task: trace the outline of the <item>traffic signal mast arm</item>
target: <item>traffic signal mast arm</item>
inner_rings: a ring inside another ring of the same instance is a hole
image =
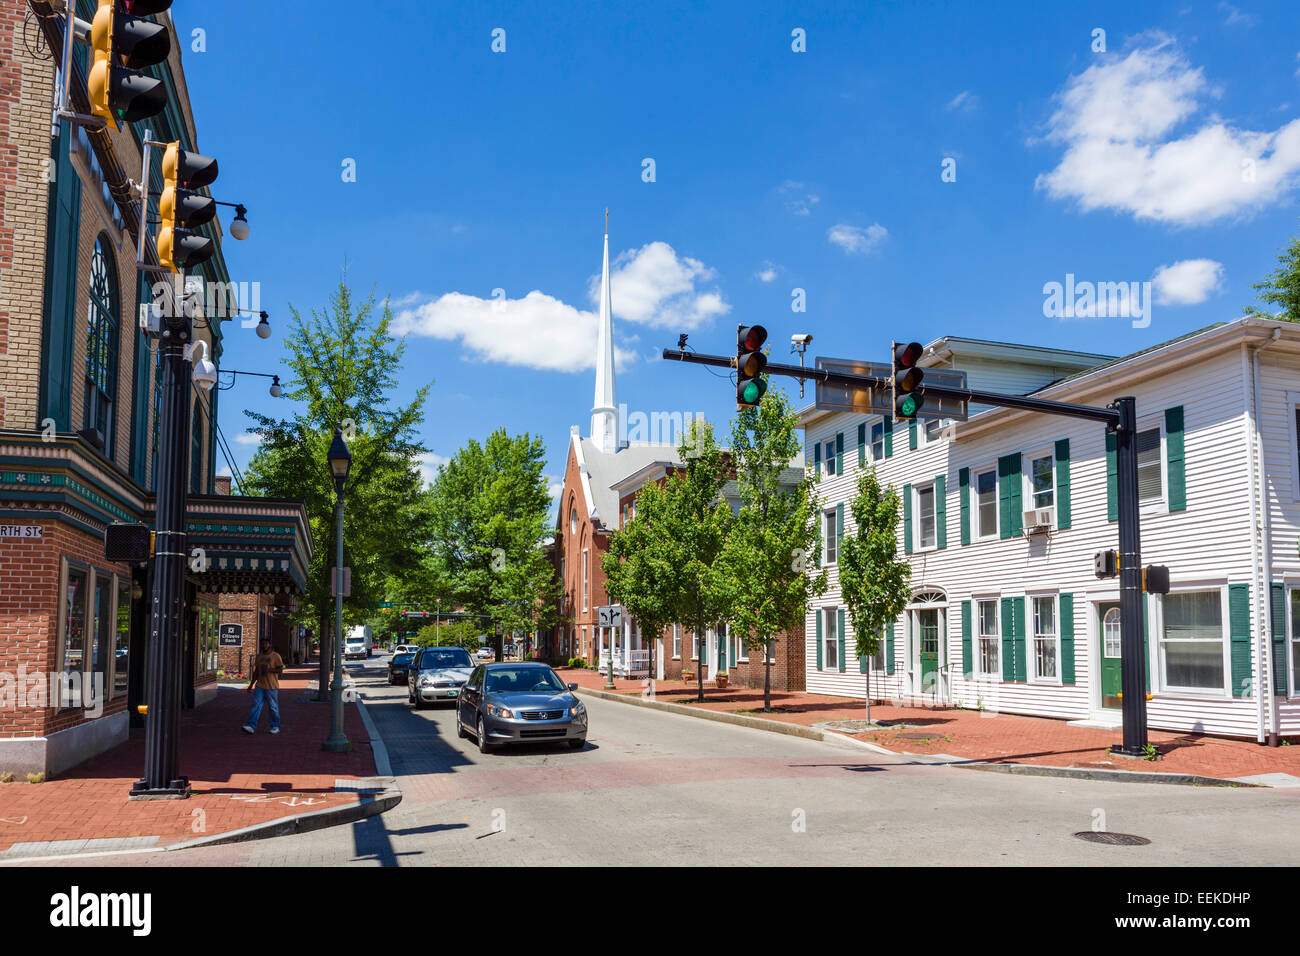
[[[1095,420],[1114,428],[1120,423],[1120,413],[1114,409],[1060,402],[1026,396],[924,384],[923,389],[926,394],[984,405],[1015,408],[1043,413]],[[829,384],[888,390],[891,384],[888,378],[839,372],[779,363],[767,363],[763,371],[770,375],[780,375]],[[677,349],[663,349],[663,359],[724,368],[735,368],[735,359],[726,356],[690,353]]]

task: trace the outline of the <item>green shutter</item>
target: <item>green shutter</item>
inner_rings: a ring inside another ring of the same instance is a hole
[[[1229,622],[1232,695],[1236,697],[1252,697],[1250,602],[1250,585],[1243,583],[1229,585]]]
[[[1278,696],[1287,696],[1287,675],[1285,593],[1284,585],[1277,583],[1271,585],[1272,673],[1274,694]]]
[[[837,638],[839,647],[838,662],[838,668],[841,673],[846,672],[847,650],[847,643],[845,629],[845,609],[842,607],[837,610]]]
[[[896,622],[891,622],[889,633],[886,643],[886,673],[891,675],[895,673],[895,652],[896,634],[897,626]]]
[[[814,442],[814,468],[815,476],[820,477],[821,471],[821,445],[820,441]]]
[[[904,548],[905,553],[910,555],[913,551],[912,538],[912,517],[911,484],[905,484],[903,488],[903,505],[904,517],[903,526]]]
[[[962,658],[962,673],[964,678],[970,678],[973,672],[972,651],[972,602],[964,599],[961,603],[961,636]]]
[[[1022,682],[1026,680],[1026,598],[1018,597],[1012,600],[1015,630],[1013,641],[1015,656],[1015,679]]]
[[[910,419],[908,423],[909,439],[909,449],[914,450],[918,448],[918,434],[917,423],[915,419]]]
[[[960,537],[961,545],[969,545],[971,540],[970,509],[970,468],[961,468],[959,472]]]
[[[836,438],[836,474],[844,474],[844,446],[843,433],[837,433]]]
[[[1015,680],[1014,659],[1014,631],[1015,627],[1012,603],[1012,599],[1004,597],[1001,601],[1001,649],[1002,677],[1004,681],[1011,681]]]
[[[936,521],[936,540],[938,549],[945,549],[947,544],[946,519],[946,475],[942,474],[935,477]]]
[[[1108,430],[1105,438],[1106,454],[1107,520],[1116,521],[1118,516],[1117,491],[1117,439],[1115,433]]]
[[[1182,405],[1165,410],[1166,452],[1167,458],[1166,467],[1168,478],[1168,510],[1172,512],[1186,510],[1186,502],[1184,440],[1184,410]]]
[[[1062,682],[1066,684],[1076,684],[1075,665],[1074,606],[1072,593],[1061,593],[1059,597],[1059,620],[1061,655],[1062,663],[1061,668]]]
[[[842,544],[844,533],[844,504],[841,502],[836,505],[836,545],[837,561]]]
[[[69,159],[69,144],[73,136],[72,127],[66,120],[60,120],[60,135],[52,141],[50,161],[56,174],[49,188],[46,247],[48,251],[45,272],[43,330],[41,346],[41,384],[39,418],[52,417],[59,432],[74,430],[71,413],[71,395],[73,388],[72,364],[77,326],[77,273],[81,202],[81,181]]]
[[[1071,527],[1070,464],[1069,439],[1062,439],[1055,442],[1055,469],[1057,529],[1063,530]]]
[[[1021,454],[1017,454],[1000,457],[998,463],[998,488],[1000,515],[1000,538],[1008,538],[1018,536],[1022,533],[1023,517],[1021,510],[1022,489],[1021,484]]]
[[[816,622],[815,631],[816,655],[816,669],[821,672],[823,665],[823,635],[822,612],[822,608],[816,608],[815,613]]]
[[[892,438],[893,424],[891,415],[884,415],[882,421],[884,456],[887,458],[893,455],[893,445]]]
[[[858,425],[858,462],[860,467],[865,466],[866,460],[866,424],[865,422]]]

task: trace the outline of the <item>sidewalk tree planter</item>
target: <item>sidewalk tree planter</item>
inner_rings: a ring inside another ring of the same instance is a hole
[[[717,689],[726,689],[728,685],[729,675],[727,671],[720,671],[715,676],[715,681]]]
[[[688,669],[683,669],[681,673],[681,678],[683,681],[688,683],[693,680],[695,675],[694,672]]]

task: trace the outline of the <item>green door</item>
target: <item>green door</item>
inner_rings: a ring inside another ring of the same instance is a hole
[[[1120,611],[1118,602],[1105,602],[1098,605],[1099,635],[1101,655],[1101,699],[1103,708],[1120,708],[1121,674]]]
[[[916,611],[916,620],[918,628],[918,644],[920,664],[920,687],[923,694],[937,692],[938,677],[939,625],[939,608],[927,608]]]
[[[717,673],[728,670],[727,657],[727,628],[725,624],[718,628],[716,633],[717,647]]]

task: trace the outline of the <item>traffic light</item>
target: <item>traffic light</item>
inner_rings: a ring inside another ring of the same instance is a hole
[[[747,327],[743,326],[738,327],[736,353],[737,384],[736,399],[738,407],[756,407],[761,401],[767,387],[762,375],[768,360],[760,349],[768,337],[764,327],[757,325]]]
[[[98,0],[98,7],[92,23],[91,38],[93,61],[87,82],[87,90],[93,115],[103,118],[114,129],[119,129],[119,120],[130,122],[155,115],[165,109],[167,98],[166,88],[162,80],[137,72],[141,68],[155,65],[166,60],[170,51],[170,37],[166,26],[141,18],[145,15],[161,13],[170,7],[172,0]]]
[[[917,365],[923,353],[923,346],[919,343],[914,342],[905,344],[897,343],[893,344],[892,367],[892,384],[895,419],[906,420],[915,418],[922,406],[924,401],[922,390],[924,371]]]
[[[198,188],[209,185],[218,177],[217,160],[181,149],[179,142],[171,142],[166,148],[162,163],[164,186],[159,202],[160,224],[157,244],[160,265],[173,273],[210,259],[214,251],[212,239],[189,230],[213,219],[215,212],[215,200],[195,192]]]

